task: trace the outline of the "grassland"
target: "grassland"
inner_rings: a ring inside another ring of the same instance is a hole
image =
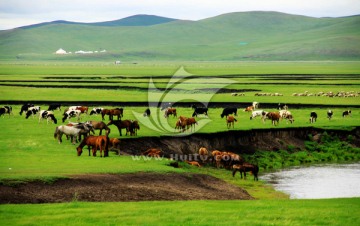
[[[54,225],[70,223],[78,225],[155,224],[191,224],[202,225],[217,224],[294,225],[320,225],[324,224],[339,225],[358,225],[359,199],[303,200],[284,200],[287,196],[277,192],[263,182],[234,179],[228,171],[209,168],[193,168],[189,166],[178,169],[167,166],[168,160],[135,160],[130,156],[117,156],[113,153],[106,159],[89,157],[85,155],[77,158],[74,145],[65,140],[59,145],[53,136],[55,125],[43,122],[39,124],[36,117],[27,119],[18,115],[20,105],[13,105],[15,116],[1,118],[3,128],[0,132],[0,145],[4,151],[0,152],[0,182],[5,183],[17,183],[37,179],[50,183],[54,180],[76,174],[105,173],[155,172],[164,173],[173,172],[178,173],[189,172],[209,174],[246,189],[251,195],[260,200],[250,201],[202,201],[178,202],[89,203],[75,202],[62,204],[30,205],[0,205],[1,218],[0,223],[4,225]],[[360,91],[359,77],[360,69],[358,62],[298,62],[194,63],[185,62],[177,63],[168,62],[159,64],[149,63],[133,65],[128,64],[120,65],[83,64],[73,65],[65,63],[46,65],[41,64],[21,65],[0,64],[1,102],[5,103],[14,100],[26,102],[31,101],[36,104],[36,100],[59,101],[114,101],[114,106],[125,107],[124,118],[135,119],[136,113],[142,114],[146,107],[130,107],[123,103],[140,101],[147,102],[149,97],[148,92],[140,89],[121,89],[125,86],[148,88],[149,77],[141,77],[152,75],[155,86],[165,88],[181,65],[192,74],[201,76],[193,80],[180,82],[179,90],[169,94],[167,101],[176,101],[180,95],[182,101],[201,100],[242,103],[257,101],[261,103],[288,103],[295,118],[295,124],[282,123],[276,128],[312,126],[308,123],[309,112],[313,110],[318,111],[319,119],[315,126],[325,128],[347,128],[360,125],[360,112],[357,106],[360,98],[292,97],[293,92],[341,91]],[[193,88],[221,88],[224,75],[230,75],[234,82],[228,88],[237,89],[255,88],[265,92],[280,92],[285,95],[281,97],[254,97],[255,91],[247,92],[245,97],[232,97],[230,93],[216,94],[208,91],[192,92]],[[210,108],[209,118],[199,117],[199,132],[209,133],[227,130],[224,119],[219,118],[222,108]],[[239,122],[235,125],[235,129],[246,130],[254,128],[273,128],[268,121],[265,125],[258,119],[250,121],[248,113],[240,110],[237,115]],[[138,136],[160,136],[164,132],[156,132],[142,123]],[[1,86],[3,84],[59,85],[59,88]],[[333,105],[334,119],[328,122],[325,115],[327,108],[321,104]],[[190,107],[178,107],[179,114],[189,116],[194,112]],[[94,89],[88,86],[95,85],[91,81],[104,86],[118,86],[118,89]],[[341,112],[351,106],[353,113],[352,117],[342,119]],[[291,108],[291,103],[316,104],[312,107]],[[175,124],[176,118],[165,119],[161,114],[159,118],[161,123]],[[82,120],[100,120],[101,116],[84,116]],[[119,137],[116,127],[111,127],[112,131],[109,137]],[[151,92],[155,101],[163,94],[159,91]],[[75,88],[73,81],[81,81],[80,85],[85,88]],[[62,112],[55,111],[56,118],[60,119]],[[277,80],[278,74],[285,80]],[[48,105],[40,105],[44,110]],[[49,79],[43,77],[62,77]],[[151,108],[154,113],[157,108]],[[70,87],[62,88],[65,84]],[[263,110],[277,110],[273,108]]]

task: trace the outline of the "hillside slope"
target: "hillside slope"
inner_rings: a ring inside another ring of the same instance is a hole
[[[244,12],[242,13],[231,13],[197,21],[190,21],[176,20],[150,26],[116,26],[112,24],[101,24],[54,23],[23,29],[22,28],[4,31],[0,31],[0,59],[37,60],[111,60],[115,59],[130,60],[360,60],[360,16],[336,18],[316,18],[273,12]],[[59,56],[52,54],[60,48],[73,52],[80,50],[97,51],[106,50],[106,53],[90,54],[85,55],[71,54],[64,56]],[[131,19],[135,25],[137,18],[136,17]]]

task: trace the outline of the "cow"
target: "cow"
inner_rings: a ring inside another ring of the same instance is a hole
[[[333,111],[332,110],[328,110],[327,113],[327,117],[330,121],[333,115]]]
[[[21,116],[23,112],[27,112],[27,111],[29,107],[34,107],[34,104],[26,103],[28,104],[23,104],[19,113]]]
[[[53,111],[57,109],[59,109],[60,112],[61,110],[61,104],[57,104],[53,103],[55,104],[50,104],[48,108],[48,111]]]
[[[272,125],[276,126],[277,125],[279,124],[279,121],[281,117],[280,116],[279,112],[267,112],[269,113],[264,113],[266,114],[262,116],[265,116],[264,121],[265,119],[266,118],[272,120]]]
[[[143,116],[146,117],[150,117],[151,112],[149,108],[147,108],[144,112]]]
[[[70,118],[75,117],[77,117],[78,122],[80,119],[81,111],[79,110],[69,110],[63,114],[63,117],[62,122],[64,123],[66,119],[69,119],[70,121]]]
[[[79,110],[82,112],[80,113],[84,113],[88,114],[88,107],[86,106],[77,106],[75,110]]]
[[[312,123],[316,122],[317,118],[317,113],[313,111],[310,113],[310,120],[309,118],[310,122],[311,123]]]
[[[192,117],[193,117],[197,116],[196,117],[200,114],[203,114],[207,116],[208,114],[208,108],[204,107],[197,107],[194,105],[191,107],[195,110],[194,111],[192,115]]]
[[[285,104],[283,104],[279,103],[278,105],[278,109],[279,111],[284,110],[288,110],[288,106]]]
[[[242,111],[247,112],[251,112],[255,110],[254,106],[249,106],[247,107]]]
[[[31,115],[35,116],[40,110],[40,106],[35,106],[33,107],[29,107],[27,111],[26,112],[26,117],[24,118],[28,119]]]
[[[95,115],[101,114],[104,108],[96,107],[97,108],[93,108],[90,112],[90,115],[96,114]]]
[[[13,115],[12,111],[12,107],[10,106],[3,106],[2,108],[1,106],[0,115],[0,116],[4,114],[8,114],[9,116],[9,118],[12,113]]]
[[[39,123],[40,123],[42,119],[46,119],[47,121],[47,125],[49,122],[50,121],[54,122],[54,124],[57,124],[57,119],[55,117],[53,112],[51,111],[41,110],[39,113]]]
[[[227,117],[228,115],[233,114],[236,116],[237,116],[237,108],[235,107],[226,107],[228,108],[224,108],[221,115],[220,115],[222,119],[225,115]]]
[[[347,110],[342,113],[342,117],[349,116],[351,116],[351,110]]]
[[[262,110],[256,110],[258,111],[253,111],[250,117],[250,121],[251,120],[254,118],[259,117],[257,116],[262,116],[264,111]]]

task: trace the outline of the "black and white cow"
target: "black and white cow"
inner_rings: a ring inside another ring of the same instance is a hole
[[[90,113],[90,115],[96,114],[95,115],[101,114],[104,108],[96,107],[98,108],[93,108]]]
[[[343,117],[347,116],[351,116],[351,110],[347,110],[345,111],[344,111],[342,115]]]
[[[40,106],[32,106],[34,107],[29,107],[27,111],[26,112],[26,117],[24,118],[28,119],[32,114],[33,118],[40,110]]]
[[[57,124],[57,119],[55,117],[53,112],[51,111],[49,111],[41,110],[39,114],[39,123],[40,123],[42,119],[46,119],[47,121],[47,125],[49,122],[50,121],[54,122],[54,124]]]
[[[70,118],[77,117],[78,122],[80,119],[81,111],[79,110],[69,110],[63,114],[64,118],[63,116],[62,122],[64,123],[66,119],[69,119],[70,121]]]
[[[203,114],[207,116],[208,114],[208,108],[204,107],[198,107],[194,105],[192,107],[194,110],[194,114],[193,112],[192,117],[193,117],[197,116],[196,117],[200,114]]]
[[[4,106],[0,108],[3,110],[0,110],[0,116],[4,114],[8,114],[9,116],[9,118],[12,113],[13,115],[12,111],[12,107],[10,106]]]
[[[53,111],[57,109],[59,109],[60,112],[61,110],[61,104],[57,104],[53,103],[55,104],[50,104],[48,108],[48,111]]]
[[[333,115],[333,111],[332,110],[328,110],[327,113],[327,117],[330,121]]]
[[[309,118],[310,122],[311,123],[312,123],[316,122],[317,118],[317,113],[313,111],[310,113],[310,120]]]
[[[146,117],[150,117],[151,112],[149,108],[147,108],[144,113],[143,116]]]
[[[229,108],[224,108],[222,114],[221,113],[221,117],[222,119],[225,115],[227,117],[228,115],[233,114],[236,116],[237,116],[237,108],[235,107],[227,107]]]
[[[34,105],[29,103],[25,104],[23,104],[19,113],[21,116],[23,112],[27,112],[30,107],[34,107]]]

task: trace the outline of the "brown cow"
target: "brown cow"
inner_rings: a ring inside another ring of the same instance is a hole
[[[190,126],[191,132],[192,130],[193,126],[195,131],[195,124],[198,124],[195,119],[196,118],[190,117],[192,118],[187,118],[185,121],[187,128],[188,130]]]
[[[251,112],[255,110],[255,107],[253,106],[249,106],[247,107],[242,111],[247,112]]]
[[[272,120],[272,125],[274,125],[275,126],[279,124],[279,121],[281,117],[279,112],[270,112],[266,113],[265,117],[268,119]]]
[[[177,115],[176,108],[170,108],[170,107],[166,109],[165,112],[164,117],[166,118],[170,116],[168,115],[174,115],[172,116],[177,117]]]
[[[82,114],[83,113],[86,113],[87,115],[88,111],[88,107],[84,106],[77,106],[75,110],[80,110]]]
[[[233,128],[234,128],[234,122],[237,122],[237,120],[234,116],[230,115],[228,116],[227,116],[226,120],[228,130],[229,128],[230,130],[232,124]]]

